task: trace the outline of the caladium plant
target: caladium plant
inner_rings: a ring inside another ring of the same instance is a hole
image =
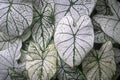
[[[0,0],[0,80],[117,80],[120,76],[120,3],[116,0]]]

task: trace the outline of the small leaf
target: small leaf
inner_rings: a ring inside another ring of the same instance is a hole
[[[23,3],[18,0],[3,0],[1,1],[0,2],[0,13],[1,11],[0,16],[0,31],[6,33],[9,37],[10,38],[12,37],[13,38],[17,36],[23,35],[21,34],[25,31],[24,30],[28,28],[32,22],[33,13],[32,10],[32,5],[29,3]]]
[[[37,42],[35,43],[40,44],[40,47],[39,48],[43,51],[46,49],[49,43],[50,42],[53,35],[54,29],[54,24],[53,26],[54,22],[54,18],[53,20],[54,16],[53,17],[54,14],[53,13],[54,11],[51,4],[47,3],[44,1],[43,0],[43,5],[42,2],[38,4],[41,4],[41,5],[38,6],[34,5],[34,13],[35,11],[34,15],[35,13],[34,20],[34,26],[32,30],[32,35],[34,42]]]
[[[24,66],[24,63],[23,65],[19,65],[17,62],[18,59],[20,58],[21,54],[20,50],[22,45],[22,41],[18,39],[13,43],[10,44],[8,43],[5,44],[9,46],[10,47],[3,49],[5,50],[1,50],[0,53],[0,80],[12,80],[11,77],[12,73],[11,75],[10,71],[15,72],[21,72],[23,70]]]
[[[93,50],[86,56],[86,59],[85,57],[82,64],[83,66],[83,70],[87,78],[87,80],[111,80],[113,76],[115,73],[116,69],[116,65],[114,59],[114,53],[112,49],[113,47],[112,48],[112,43],[109,41],[107,42],[101,47],[99,51]]]
[[[94,37],[93,26],[91,23],[91,21],[89,17],[85,15],[81,17],[77,23],[74,22],[71,16],[66,16],[63,18],[61,20],[58,24],[54,37],[55,44],[58,51],[58,53],[65,63],[66,63],[71,66],[71,67],[76,66],[80,64],[82,60],[85,56],[90,50],[91,49],[92,49],[94,41]]]
[[[55,10],[56,14],[56,21],[58,24],[59,20],[62,20],[60,19],[67,15],[69,15],[76,21],[78,21],[81,16],[84,15],[91,15],[92,12],[95,5],[97,1],[98,0],[54,0],[55,2],[55,8],[56,12]]]
[[[56,64],[57,52],[55,48],[54,44],[50,44],[45,50],[45,52],[42,52],[37,44],[36,44],[32,42],[31,42],[28,49],[28,55],[26,57],[27,61],[26,59],[26,68],[28,71],[28,75],[30,79],[31,80],[50,80],[51,76],[52,78],[55,73],[56,71]]]

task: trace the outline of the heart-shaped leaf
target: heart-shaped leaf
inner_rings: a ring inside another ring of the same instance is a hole
[[[69,65],[72,67],[80,64],[80,63],[85,56],[90,50],[91,49],[92,49],[94,41],[94,37],[93,26],[91,23],[91,22],[90,18],[86,15],[85,15],[81,17],[77,23],[74,22],[71,16],[66,16],[63,18],[61,20],[58,24],[58,25],[55,32],[54,39],[56,47],[60,56],[63,60],[64,61]]]
[[[61,59],[59,59],[58,62],[58,66],[57,75],[56,75],[59,80],[85,80],[83,73],[77,68],[72,68],[68,65]]]
[[[0,3],[0,31],[6,33],[10,38],[13,37],[11,38],[22,35],[23,31],[27,28],[28,28],[32,21],[33,14],[31,4],[29,3],[23,3],[19,1],[21,0],[1,0]]]
[[[120,37],[119,32],[120,34],[120,29],[119,24],[120,26],[120,20],[119,22],[120,18],[120,9],[119,11],[120,7],[120,4],[115,0],[114,1],[108,0],[109,2],[109,6],[110,6],[113,13],[113,16],[109,16],[99,15],[94,16],[94,20],[95,19],[97,23],[99,23],[102,29],[106,34],[112,38],[117,42],[120,43]]]
[[[4,48],[6,49],[0,51],[0,80],[13,80],[10,78],[15,76],[12,74],[14,72],[17,74],[16,72],[20,73],[21,69],[22,71],[24,67],[24,63],[23,65],[19,65],[17,62],[18,59],[20,58],[21,54],[20,50],[22,45],[22,41],[18,39],[13,43],[6,43],[6,46],[8,46],[8,48]],[[11,72],[12,70],[12,73]]]
[[[94,7],[97,1],[98,0],[54,0],[55,2],[55,8],[56,12],[55,10],[56,14],[56,21],[58,24],[59,20],[62,20],[60,19],[67,15],[69,15],[76,21],[78,21],[80,17],[80,16],[85,15],[90,15],[93,10]]]
[[[39,47],[38,44],[36,44],[32,42],[31,42],[28,49],[28,55],[26,57],[26,70],[28,70],[28,75],[30,79],[31,80],[50,80],[51,76],[52,78],[55,73],[56,71],[56,66],[57,52],[55,48],[54,44],[50,44],[45,50],[45,52],[42,52]]]
[[[34,13],[35,11],[34,15],[35,13],[34,20],[34,26],[32,32],[32,36],[34,40],[34,42],[37,42],[35,43],[40,44],[40,47],[39,48],[44,51],[47,47],[49,43],[50,42],[53,35],[54,29],[54,25],[53,27],[54,22],[54,18],[53,14],[54,16],[54,11],[51,4],[44,1],[42,2],[44,3],[38,3],[41,5],[34,5],[34,11],[35,9]],[[38,9],[39,7],[39,11]]]
[[[116,69],[116,65],[114,59],[114,53],[112,49],[113,47],[112,48],[112,43],[109,41],[107,42],[101,47],[99,51],[95,50],[92,50],[84,59],[82,64],[83,66],[83,70],[87,78],[87,80],[111,80],[112,78],[115,73]]]

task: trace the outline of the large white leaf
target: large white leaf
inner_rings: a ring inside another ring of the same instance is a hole
[[[12,74],[11,75],[11,70],[13,72],[17,72],[15,71],[19,72],[23,69],[24,65],[19,65],[17,62],[18,59],[20,58],[21,54],[20,50],[22,45],[22,41],[18,39],[13,43],[5,43],[7,44],[5,45],[10,47],[6,48],[5,49],[0,51],[0,80],[13,80],[10,78],[15,76]]]
[[[23,3],[19,1],[21,0],[1,0],[0,3],[0,31],[6,33],[10,38],[13,37],[19,36],[22,35],[24,30],[29,27],[32,21],[33,14],[32,9],[32,5],[29,3]]]
[[[34,40],[34,42],[35,42],[41,46],[39,48],[44,51],[48,45],[51,40],[52,36],[53,36],[54,28],[53,23],[54,25],[54,21],[53,17],[54,19],[53,13],[54,15],[54,9],[53,11],[52,5],[44,1],[42,2],[44,3],[40,2],[39,1],[39,5],[35,6],[37,5],[34,5],[34,10],[35,14],[34,21],[34,26],[32,32],[32,36]]]
[[[54,39],[56,47],[60,56],[63,60],[64,61],[69,65],[72,67],[80,64],[80,63],[85,56],[90,50],[91,49],[92,49],[94,41],[94,37],[93,26],[91,23],[91,22],[90,18],[86,15],[85,15],[81,17],[77,23],[74,22],[71,16],[66,16],[63,18],[61,20],[58,24],[58,25],[55,32]]]
[[[119,22],[120,18],[120,9],[119,11],[120,7],[120,4],[115,0],[110,1],[112,0],[108,0],[109,2],[109,6],[110,6],[113,13],[113,16],[109,16],[99,15],[94,16],[94,20],[95,19],[97,23],[99,23],[103,31],[109,36],[113,38],[116,42],[120,43],[120,37],[119,32],[120,34],[120,29],[119,24],[120,26],[120,20]]]
[[[82,66],[83,64],[83,70],[87,78],[87,80],[111,80],[113,76],[115,73],[116,69],[116,65],[114,59],[114,53],[112,49],[113,47],[112,48],[112,43],[109,41],[107,42],[101,47],[99,51],[95,50],[93,50],[87,55],[83,61]]]
[[[37,44],[36,44],[32,42],[31,42],[28,49],[28,55],[26,57],[26,70],[28,70],[28,75],[30,79],[31,80],[50,80],[51,77],[55,74],[56,70],[56,64],[57,52],[55,48],[54,44],[50,44],[45,50],[45,52],[42,52]]]
[[[57,74],[56,75],[59,80],[85,80],[83,73],[77,68],[72,68],[68,65],[61,59],[58,59],[58,67]]]
[[[76,21],[78,21],[80,17],[80,16],[85,15],[90,15],[92,12],[95,5],[97,1],[98,0],[54,0],[55,2],[55,8],[56,12],[55,10],[56,14],[56,22],[59,22],[60,19],[67,15],[73,16],[71,17]]]

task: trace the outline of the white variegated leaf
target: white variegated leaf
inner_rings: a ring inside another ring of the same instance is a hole
[[[9,39],[9,36],[8,36],[2,32],[0,32],[0,51],[3,50],[7,49],[14,46],[15,45],[17,45],[12,43],[16,42],[17,38]]]
[[[0,51],[0,80],[12,80],[12,77],[16,77],[14,76],[17,75],[17,71],[19,74],[24,68],[24,64],[21,64],[21,65],[17,63],[17,60],[20,58],[21,54],[20,50],[22,45],[22,41],[18,39],[12,43],[8,42],[6,42],[6,46],[9,46],[4,49]]]
[[[21,0],[1,0],[0,3],[0,31],[6,33],[10,38],[14,38],[14,37],[22,35],[25,29],[29,27],[32,22],[33,13],[32,10],[32,5],[29,3],[23,3],[19,1]]]
[[[73,16],[71,17],[76,21],[78,21],[81,16],[84,15],[91,15],[92,12],[97,1],[98,0],[54,0],[55,2],[56,18],[55,16],[57,24],[61,19],[62,18],[67,15]]]
[[[113,44],[109,41],[107,42],[101,47],[99,51],[95,50],[91,50],[91,51],[84,59],[82,64],[83,68],[83,70],[87,78],[87,80],[112,80],[112,78],[115,73],[116,69],[116,65],[114,59],[114,52],[112,48],[113,48],[112,45]]]
[[[30,79],[31,80],[50,80],[53,75],[55,74],[56,70],[56,66],[57,52],[55,48],[54,44],[50,44],[45,50],[45,52],[42,52],[39,47],[38,44],[31,42],[28,49],[28,55],[26,57],[26,70],[28,70],[28,75]]]
[[[95,15],[94,18],[96,22],[100,24],[101,27],[104,32],[105,33],[112,38],[117,42],[120,43],[120,34],[119,36],[120,30],[120,26],[119,28],[120,22],[120,9],[119,11],[120,7],[120,4],[116,1],[118,0],[108,0],[108,4],[110,7],[113,14],[113,16],[109,16],[99,15]]]
[[[120,37],[119,32],[120,34],[120,29],[119,24],[120,26],[120,21],[114,18],[116,17],[112,16],[108,16],[100,15],[96,15],[95,17],[94,15],[94,19],[98,22],[96,23],[99,23],[101,27],[104,32],[105,33],[112,38],[117,42],[120,43]]]
[[[34,26],[32,32],[32,36],[34,40],[34,42],[37,42],[35,43],[40,44],[40,47],[39,48],[44,51],[48,45],[51,40],[52,36],[53,36],[54,28],[53,23],[54,25],[54,21],[53,17],[54,19],[53,12],[54,12],[51,4],[47,3],[43,1],[43,3],[40,2],[39,5],[35,6],[34,5],[35,15],[34,19],[35,21]]]
[[[112,12],[115,19],[120,20],[120,3],[116,0],[108,0],[108,4],[111,9]]]
[[[80,18],[79,20],[76,24],[73,20],[71,16],[66,16],[63,18],[61,20],[58,24],[58,25],[55,32],[54,39],[56,47],[58,51],[58,53],[65,63],[66,63],[71,66],[71,67],[76,66],[80,64],[82,60],[85,56],[90,50],[91,49],[92,49],[94,41],[94,37],[93,26],[91,23],[91,22],[90,18],[86,15],[85,15],[81,17]]]

